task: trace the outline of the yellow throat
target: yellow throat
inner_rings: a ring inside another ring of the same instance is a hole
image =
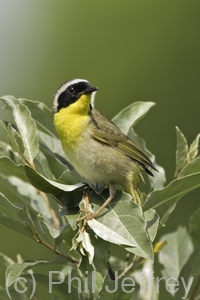
[[[90,109],[91,95],[89,95],[83,94],[78,100],[68,106],[64,108],[61,108],[59,112],[54,114],[54,121],[55,127],[61,141],[63,147],[66,152],[77,145],[77,141],[78,143],[80,141],[82,132],[84,131],[88,124],[90,120],[89,113]]]

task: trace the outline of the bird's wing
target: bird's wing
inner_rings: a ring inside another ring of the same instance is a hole
[[[97,111],[96,110],[95,114],[98,114],[98,125],[95,120],[93,123],[92,130],[91,128],[90,133],[94,139],[99,141],[100,142],[107,144],[113,148],[114,148],[123,153],[144,166],[147,165],[151,167],[152,169],[156,170],[151,161],[137,146],[137,145],[132,142],[116,125],[102,115]],[[104,125],[105,123],[106,121],[106,126]]]

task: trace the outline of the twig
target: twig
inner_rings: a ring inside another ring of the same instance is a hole
[[[39,190],[36,189],[40,195],[43,199],[47,206],[51,215],[54,225],[56,229],[59,229],[60,225],[59,221],[55,213],[55,211],[51,208],[47,195],[43,192]],[[31,162],[30,162],[25,158],[24,158],[25,160],[31,168],[33,168],[37,172],[36,167],[33,161]]]
[[[48,207],[49,210],[52,218],[53,220],[54,225],[56,229],[59,229],[60,225],[59,221],[56,215],[54,210],[51,208],[47,195],[45,193],[38,190],[39,193]]]
[[[130,264],[125,267],[125,268],[121,273],[121,275],[120,273],[117,279],[118,279],[118,280],[125,276],[127,272],[128,272],[132,269],[136,267],[140,261],[141,257],[137,256],[135,256]]]
[[[76,260],[65,255],[64,255],[54,248],[52,247],[48,244],[43,241],[40,237],[36,231],[32,233],[34,233],[34,234],[37,238],[37,242],[40,243],[49,249],[53,252],[65,258],[71,262],[72,263],[78,265],[79,263],[80,262]]]

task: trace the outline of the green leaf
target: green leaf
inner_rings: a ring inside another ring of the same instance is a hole
[[[190,237],[187,232],[185,228],[179,228],[176,232],[168,234],[162,236],[161,241],[167,241],[167,244],[158,255],[159,261],[164,267],[163,272],[162,272],[164,276],[166,279],[171,277],[178,278],[183,267],[189,258],[193,251],[193,246]]]
[[[135,102],[126,108],[122,110],[119,114],[114,117],[112,121],[127,135],[128,135],[129,129],[133,126],[143,117],[144,117],[151,107],[155,105],[155,103],[151,102]]]
[[[42,196],[29,182],[26,182],[17,177],[13,176],[8,176],[6,179],[7,183],[7,187],[15,193],[15,195],[19,195],[20,199],[24,202],[31,206],[34,210],[42,214],[50,223],[52,220],[52,209],[47,196],[43,197]],[[56,210],[54,207],[54,217],[56,217]]]
[[[47,159],[45,155],[44,155],[40,150],[34,160],[34,164],[35,164],[37,170],[43,175],[48,178],[52,180],[55,179],[53,174],[51,170]]]
[[[176,159],[176,166],[175,177],[177,177],[179,173],[183,168],[186,164],[187,163],[188,145],[187,141],[185,137],[178,127],[176,127],[177,142]]]
[[[187,154],[187,163],[191,162],[194,158],[195,159],[198,153],[199,143],[200,134],[198,134],[196,138],[190,146]]]
[[[57,134],[53,123],[53,115],[52,110],[48,108],[45,104],[37,101],[35,101],[24,99],[19,99],[19,101],[25,105],[31,112],[32,117],[35,121],[40,127],[40,129],[52,136],[56,136],[57,138]]]
[[[125,246],[125,249],[142,257],[147,258],[153,260],[153,255],[152,246],[147,236],[146,229],[146,223],[142,216],[142,210],[137,204],[133,202],[131,196],[125,193],[118,191],[117,195],[105,209],[101,213],[97,218],[95,222],[89,221],[92,229],[101,236],[104,240],[110,240],[110,229],[120,236],[119,241],[116,236],[115,244],[121,244],[122,238],[130,243],[133,246],[129,247]],[[96,211],[103,203],[108,196],[107,190],[102,195],[98,195],[93,192],[90,197],[90,202],[94,203],[94,211]],[[104,225],[104,231],[99,230],[99,226],[100,225],[96,226],[96,221]],[[107,226],[108,230],[105,230]]]
[[[9,143],[12,148],[13,152],[17,152],[23,159],[23,154],[25,149],[24,148],[23,142],[21,136],[18,131],[14,129],[10,123],[9,123],[7,127],[7,135]]]
[[[40,237],[44,243],[50,247],[53,247],[54,240],[53,239],[48,233],[48,229],[43,226],[42,225],[39,220],[36,214],[32,211],[27,209],[26,204],[22,209],[17,206],[11,203],[6,197],[1,194],[0,195],[0,206],[2,206],[4,210],[8,211],[8,213],[13,217],[8,217],[6,214],[0,213],[0,223],[5,226],[17,232],[27,236],[28,237],[38,241],[38,237]]]
[[[19,177],[22,178],[26,178],[24,167],[22,164],[16,164],[8,157],[0,157],[0,172],[5,174],[8,175],[14,174]]]
[[[144,204],[143,208],[144,210],[148,210],[150,208],[154,208],[160,217],[160,223],[165,224],[170,214],[174,209],[177,202],[185,195],[191,191],[199,187],[200,187],[200,173],[196,173],[180,178],[178,178],[170,183],[170,184],[161,190],[158,190],[154,191],[148,195]]]
[[[21,215],[20,215],[22,210],[22,209],[23,208],[19,207],[11,202],[1,193],[0,194],[0,206],[4,209],[10,214],[16,218],[21,219]]]
[[[69,185],[61,183],[56,181],[50,180],[46,178],[32,168],[28,166],[25,166],[25,170],[28,178],[33,186],[34,186],[39,190],[46,192],[54,193],[52,194],[57,194],[61,191],[70,192],[74,190],[84,186],[84,184],[80,183],[73,185]]]
[[[6,216],[4,213],[0,212],[0,224],[1,224],[12,230],[17,232],[28,237],[33,239],[33,234],[30,229],[27,228],[26,224],[14,218]]]
[[[178,280],[179,282],[183,282],[184,280],[185,285],[180,283],[179,288],[175,295],[175,299],[177,300],[181,299],[185,299],[185,297],[187,297],[185,286],[187,286],[188,293],[191,289],[191,286],[193,282],[194,278],[195,277],[192,277],[194,269],[195,269],[197,265],[199,271],[200,252],[200,248],[199,248],[195,250],[194,251],[189,258],[186,263],[183,267],[180,273]]]
[[[90,234],[91,242],[95,249],[94,258],[92,263],[89,263],[87,256],[83,256],[80,267],[80,274],[84,282],[87,284],[86,289],[82,289],[82,293],[84,293],[85,299],[97,299],[98,296],[103,286],[106,277],[108,273],[108,267],[107,263],[109,259],[110,254],[109,251],[109,243],[97,237],[96,238],[94,234]],[[87,283],[86,281],[87,278]]]
[[[11,286],[22,273],[23,272],[28,270],[46,266],[50,265],[65,264],[67,263],[67,260],[64,258],[60,256],[59,256],[55,259],[50,261],[46,260],[31,261],[22,263],[16,263],[11,265],[7,267],[5,274],[5,276],[7,280],[8,287]]]
[[[2,141],[0,141],[0,158],[5,157],[9,158],[14,163],[18,165],[20,164],[24,165],[24,160],[20,157],[18,153],[14,152],[11,147],[11,146],[6,143]]]
[[[121,235],[112,229],[99,222],[95,219],[91,219],[93,220],[88,220],[88,224],[98,236],[107,241],[112,243],[125,246],[136,247],[136,244],[131,243],[130,241],[126,239]]]
[[[145,219],[147,223],[147,228],[149,236],[152,242],[155,238],[157,233],[159,222],[159,216],[154,209],[149,209],[149,210],[144,212]]]
[[[54,195],[61,206],[72,207],[77,206],[80,201],[82,198],[84,184],[80,183],[72,185],[69,185],[61,183],[56,181],[50,180],[43,176],[35,170],[29,166],[25,166],[25,169],[27,177],[31,184],[37,189],[46,193],[50,193]]]
[[[66,169],[61,175],[59,178],[62,182],[67,182],[69,184],[76,184],[77,182],[81,182],[88,183],[88,185],[92,183],[90,182],[77,173],[77,171],[76,170],[70,171]]]
[[[189,223],[190,234],[192,239],[195,246],[196,247],[200,247],[200,233],[199,235],[200,231],[200,206],[193,214],[190,218]]]
[[[39,131],[38,130],[38,135],[40,143],[41,148],[46,152],[47,152],[56,159],[62,163],[65,167],[65,170],[69,164],[66,158],[66,156],[62,148],[60,140],[58,140],[58,138],[51,136],[43,132]]]
[[[74,244],[72,248],[73,249],[77,249],[78,246],[81,253],[81,254],[85,256],[87,252],[87,254],[89,263],[90,265],[93,261],[94,255],[94,247],[91,243],[90,236],[84,229],[84,231],[80,231],[77,238],[74,239]]]
[[[37,130],[36,125],[32,118],[31,119],[31,114],[27,107],[20,102],[20,100],[18,100],[11,96],[5,96],[0,98],[3,100],[3,101],[12,111],[15,122],[21,135],[22,140],[24,145],[24,155],[30,163],[32,163],[39,150],[39,145],[37,135]]]
[[[9,157],[10,159],[10,156],[12,149],[8,144],[2,141],[0,141],[0,157]]]
[[[189,175],[193,173],[198,173],[200,169],[200,157],[198,157],[193,160],[187,165],[183,168],[179,174],[179,178]]]

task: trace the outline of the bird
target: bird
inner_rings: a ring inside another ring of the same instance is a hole
[[[86,218],[89,219],[97,218],[103,209],[115,198],[117,191],[116,185],[121,187],[126,193],[130,194],[136,203],[141,206],[141,203],[138,189],[139,175],[144,172],[153,177],[153,173],[149,169],[157,170],[151,161],[134,142],[119,129],[114,123],[93,107],[94,96],[98,88],[91,85],[87,79],[71,79],[62,84],[54,96],[52,109],[54,117],[54,125],[65,153],[69,162],[80,175],[92,183],[101,185],[108,186],[109,190],[109,195],[101,207],[95,212],[86,212]]]

